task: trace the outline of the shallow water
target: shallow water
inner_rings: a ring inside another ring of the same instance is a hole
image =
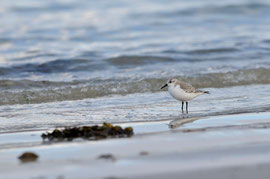
[[[168,120],[197,117],[203,117],[220,115],[269,111],[269,96],[268,96],[270,85],[251,85],[249,86],[242,86],[223,88],[214,88],[206,89],[211,91],[211,95],[204,95],[189,103],[189,115],[183,115],[181,112],[181,103],[171,98],[167,92],[145,93],[138,93],[126,95],[115,95],[97,98],[92,98],[80,100],[33,104],[8,105],[0,106],[0,119],[2,120],[0,130],[1,133],[18,131],[48,129],[55,127],[59,127],[76,125],[97,124],[103,122],[121,123],[126,122],[164,121]]]
[[[182,1],[172,0],[166,1],[142,0],[129,2],[118,0],[112,2],[102,1],[49,0],[45,2],[32,0],[26,1],[15,1],[1,0],[0,5],[0,72],[0,132],[44,129],[59,126],[100,123],[104,121],[115,122],[155,121],[181,117],[180,104],[172,99],[167,93],[160,90],[160,86],[166,82],[168,78],[176,77],[188,82],[199,88],[205,88],[210,91],[211,95],[200,96],[190,104],[190,117],[252,112],[258,112],[269,111],[270,71],[269,55],[270,43],[269,23],[270,13],[270,3],[265,0],[258,1],[244,0],[232,1],[196,0]]]

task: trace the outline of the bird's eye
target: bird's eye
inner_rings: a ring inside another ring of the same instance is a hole
[[[172,80],[170,80],[169,83],[172,83]]]

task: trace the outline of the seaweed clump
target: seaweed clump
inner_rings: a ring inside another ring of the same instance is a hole
[[[113,126],[112,124],[108,123],[103,123],[102,127],[97,125],[92,126],[72,127],[68,127],[64,129],[60,130],[61,129],[55,129],[53,132],[49,133],[44,133],[40,136],[44,139],[42,140],[55,141],[65,141],[63,140],[71,141],[76,138],[81,138],[91,140],[96,140],[108,138],[116,138],[129,137],[133,135],[133,128],[131,127],[127,127],[123,129],[122,127],[118,126]]]

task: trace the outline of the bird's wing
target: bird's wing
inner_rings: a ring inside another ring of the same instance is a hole
[[[201,91],[196,89],[193,87],[193,86],[187,83],[183,82],[179,82],[180,87],[186,92],[189,93],[197,93]]]
[[[178,83],[183,90],[188,93],[198,93],[211,94],[207,91],[204,91],[194,88],[191,84],[180,81],[178,81]]]

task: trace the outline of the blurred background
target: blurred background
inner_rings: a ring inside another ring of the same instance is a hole
[[[134,1],[116,0],[112,1],[64,0],[48,0],[44,1],[28,0],[0,0],[0,98],[1,112],[3,119],[14,118],[14,111],[22,111],[18,116],[24,116],[35,109],[39,110],[38,117],[43,115],[39,112],[45,110],[44,116],[63,120],[73,115],[77,120],[80,115],[82,120],[109,120],[116,121],[118,114],[126,121],[154,119],[158,116],[166,116],[169,112],[162,106],[154,106],[162,101],[166,101],[174,116],[179,114],[179,106],[165,93],[160,93],[160,86],[166,82],[169,78],[176,77],[188,82],[198,88],[209,88],[212,93],[210,106],[193,109],[207,115],[210,110],[219,113],[226,113],[233,109],[237,113],[243,109],[236,110],[241,106],[252,108],[256,105],[256,110],[266,110],[269,106],[266,99],[260,100],[270,89],[270,64],[269,60],[270,48],[270,5],[268,0],[228,0],[224,1],[208,0],[142,0]],[[66,108],[52,116],[52,112],[64,103]],[[103,116],[95,113],[95,107],[99,107],[102,111],[106,111]],[[121,112],[119,107],[107,109],[110,105],[120,105],[125,109]],[[127,104],[136,111],[124,112]],[[259,84],[266,84],[262,87],[253,87]],[[149,105],[147,109],[138,104]],[[49,106],[38,106],[50,102]],[[226,108],[235,103],[234,108]],[[113,120],[105,116],[115,116]],[[232,95],[224,97],[224,93]],[[18,106],[4,106],[14,104]],[[197,102],[202,105],[202,100]],[[90,107],[94,112],[89,112]]]

